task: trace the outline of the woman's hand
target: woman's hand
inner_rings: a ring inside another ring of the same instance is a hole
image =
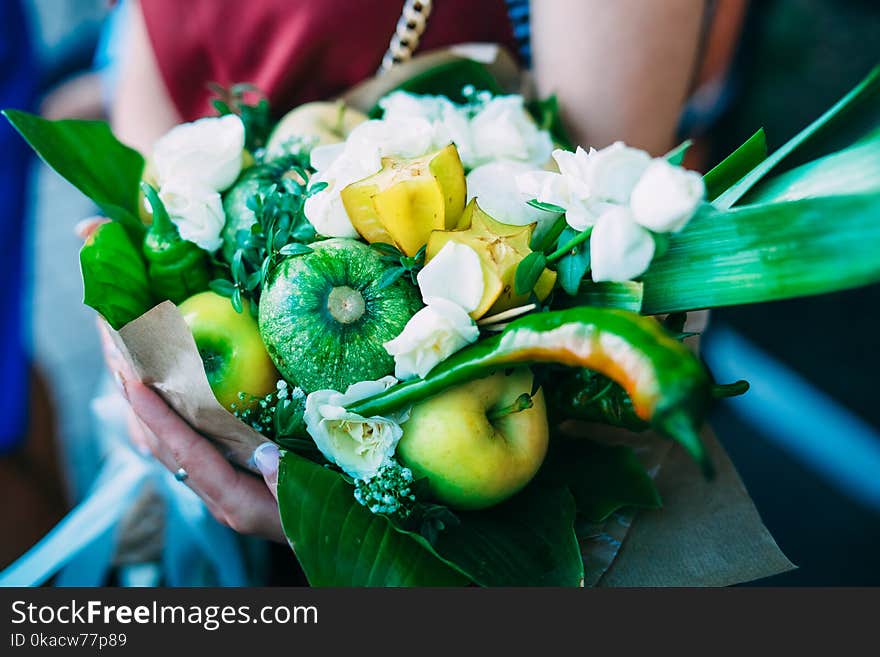
[[[280,542],[284,541],[275,494],[278,464],[278,448],[272,443],[264,443],[255,452],[254,461],[263,476],[262,480],[243,470],[233,467],[209,441],[195,431],[170,408],[158,395],[137,380],[123,379],[124,393],[133,411],[133,434],[140,433],[137,440],[143,444],[172,472],[177,473],[182,469],[187,475],[183,482],[196,492],[216,519],[237,532],[262,536]]]
[[[285,541],[280,522],[276,493],[279,452],[277,446],[270,442],[263,443],[254,452],[253,461],[262,475],[262,479],[231,465],[209,441],[193,429],[154,392],[136,378],[113,344],[105,323],[99,319],[98,323],[106,360],[131,407],[128,425],[131,441],[143,451],[149,451],[167,468],[198,494],[214,517],[223,524],[240,533],[254,534],[280,542]]]

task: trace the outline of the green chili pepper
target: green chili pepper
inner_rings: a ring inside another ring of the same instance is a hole
[[[145,235],[143,243],[143,252],[147,260],[150,283],[153,291],[159,299],[168,299],[175,303],[179,303],[197,293],[208,289],[211,277],[209,255],[195,244],[181,238],[176,226],[170,219],[164,206],[154,188],[142,182],[142,189],[153,211],[153,222]]]
[[[351,405],[347,410],[365,416],[384,415],[419,401],[457,384],[489,375],[493,372],[510,366],[550,362],[593,370],[620,384],[631,400],[636,415],[662,434],[682,444],[709,476],[712,470],[708,455],[699,438],[699,430],[712,397],[710,378],[702,363],[688,348],[673,338],[656,320],[626,310],[580,307],[566,310],[529,315],[513,322],[499,335],[476,343],[452,356],[432,370],[425,378],[398,384],[379,394]]]

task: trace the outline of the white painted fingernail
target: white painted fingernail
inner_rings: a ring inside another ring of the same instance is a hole
[[[279,450],[277,444],[270,442],[265,442],[256,448],[253,455],[253,461],[257,468],[264,478],[270,478],[277,474],[279,460]]]

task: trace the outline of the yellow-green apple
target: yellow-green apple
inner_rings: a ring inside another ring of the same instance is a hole
[[[242,409],[257,403],[259,399],[275,389],[279,376],[262,342],[256,321],[245,304],[241,313],[236,312],[229,299],[210,291],[206,291],[190,297],[179,305],[179,309],[193,336],[203,362],[208,381],[217,400],[227,409]],[[244,393],[245,399],[240,399],[240,393]]]
[[[283,146],[285,142],[292,138],[317,137],[319,146],[343,142],[356,126],[367,120],[367,115],[341,102],[317,101],[303,104],[288,112],[279,122],[273,130],[267,143],[267,151],[271,153]]]
[[[452,388],[415,405],[408,420],[402,425],[403,434],[397,449],[398,458],[418,477],[427,477],[430,493],[439,501],[457,509],[481,509],[497,504],[522,489],[536,474],[546,455],[549,431],[544,398],[540,388],[531,398],[531,405],[525,402],[532,390],[533,376],[526,367],[509,373],[503,372]]]

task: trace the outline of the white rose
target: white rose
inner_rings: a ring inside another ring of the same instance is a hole
[[[222,244],[221,232],[225,222],[225,217],[220,194],[208,186],[196,181],[184,179],[173,179],[161,187],[159,196],[171,220],[175,223],[182,238],[190,241],[209,252],[216,251]]]
[[[386,351],[395,358],[395,375],[402,379],[424,377],[438,364],[460,349],[477,340],[480,332],[465,310],[453,302],[441,298],[429,299],[429,304],[410,319],[398,337],[384,344]]]
[[[468,174],[466,179],[468,202],[475,197],[481,208],[498,221],[509,224],[524,226],[536,222],[534,237],[539,239],[558,217],[558,213],[543,211],[528,205],[528,201],[538,196],[523,193],[518,186],[518,176],[523,175],[527,176],[533,172],[533,166],[522,162],[500,160],[477,167]]]
[[[338,143],[319,145],[310,151],[310,164],[315,170],[319,172],[328,168],[342,155],[345,149],[345,142]]]
[[[591,275],[594,282],[613,281],[620,282],[632,280],[646,271],[654,255],[655,243],[650,232],[635,222],[628,208],[621,206],[616,206],[602,214],[593,229],[590,238]]]
[[[431,126],[431,139],[433,148],[437,149],[449,143],[455,143],[463,161],[468,161],[469,154],[472,153],[472,141],[469,123],[465,108],[456,105],[443,96],[409,94],[408,92],[397,91],[390,94],[379,101],[379,105],[384,110],[383,120],[392,122],[402,119],[420,118],[429,122]]]
[[[658,157],[647,167],[632,192],[631,199],[631,208],[636,222],[657,233],[674,232],[681,230],[692,217],[705,195],[705,185],[699,174],[671,164],[664,159]]]
[[[237,115],[227,115],[222,117],[210,117],[176,126],[157,141],[153,153],[153,161],[159,183],[163,186],[183,179],[197,180],[218,193],[231,186],[240,173],[245,136],[243,124]]]
[[[590,150],[586,181],[590,194],[594,199],[622,204],[628,203],[634,187],[651,162],[651,157],[647,152],[626,146],[623,142],[616,142],[602,150]]]
[[[413,158],[423,155],[432,149],[432,127],[429,121],[420,117],[401,117],[393,119],[370,120],[360,124],[350,133],[346,142],[346,147],[342,157],[353,158],[363,162],[372,162],[375,157],[392,157]]]
[[[390,418],[376,416],[368,418],[346,411],[345,406],[383,391],[397,382],[393,377],[388,376],[376,381],[370,381],[353,384],[343,393],[330,390],[321,390],[310,393],[306,399],[304,419],[308,432],[323,455],[353,478],[360,480],[369,480],[392,457],[402,434],[401,424],[408,414],[400,414]]]
[[[378,104],[383,111],[383,120],[393,120],[403,118],[422,118],[432,122],[441,120],[445,109],[450,106],[454,106],[446,97],[435,95],[418,95],[403,91],[395,91],[380,99]]]
[[[549,133],[539,128],[525,110],[522,96],[516,95],[494,97],[470,120],[470,131],[473,144],[473,152],[464,164],[471,169],[490,161],[500,159],[519,160],[538,166],[544,165],[550,157],[553,146]]]
[[[417,276],[418,285],[423,299],[427,304],[430,298],[441,298],[453,302],[469,313],[477,308],[484,292],[485,284],[479,256],[472,247],[451,240],[424,266]]]

